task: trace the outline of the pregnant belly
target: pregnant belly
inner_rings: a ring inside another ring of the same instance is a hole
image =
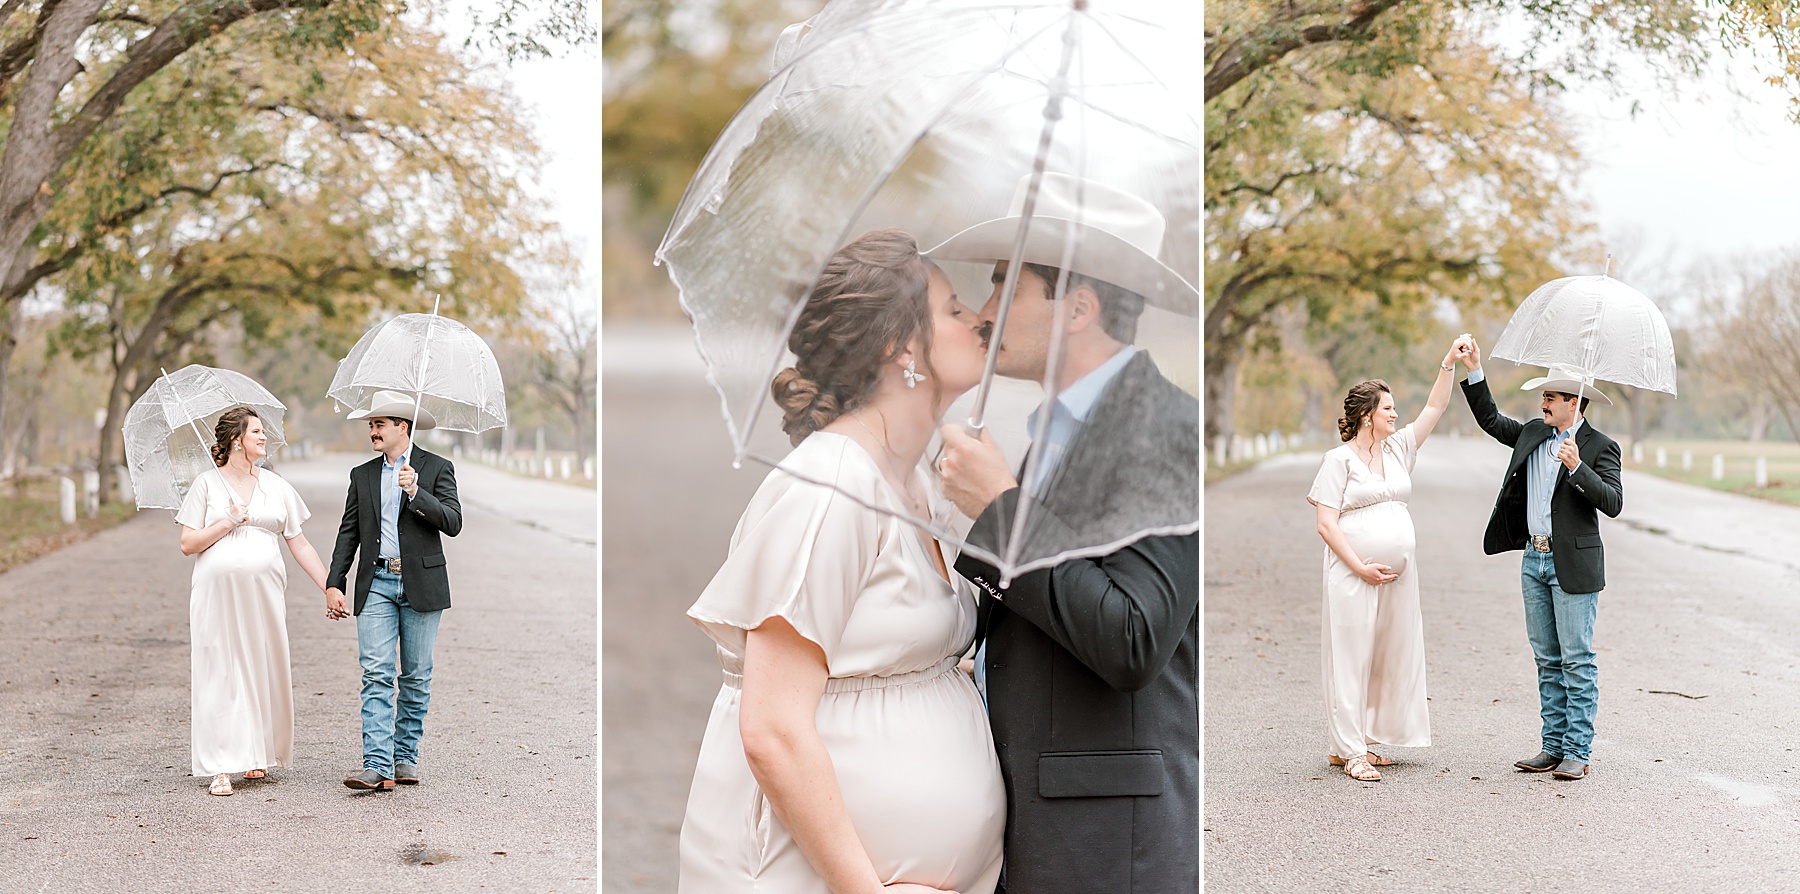
[[[1411,518],[1402,503],[1384,503],[1348,514],[1341,520],[1341,526],[1353,549],[1361,559],[1389,566],[1396,575],[1405,571],[1415,550],[1415,533]]]
[[[883,883],[909,882],[965,892],[998,867],[1005,819],[1004,789],[982,705],[971,683],[956,670],[930,680],[889,688],[827,694],[819,705],[818,726],[833,762],[847,811]]]
[[[194,569],[195,584],[257,580],[264,581],[280,589],[285,583],[285,567],[277,545],[272,538],[251,532],[235,533],[199,554]]]

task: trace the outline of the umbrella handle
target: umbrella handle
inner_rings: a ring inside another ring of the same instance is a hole
[[[970,425],[978,429],[983,425],[987,402],[996,368],[998,352],[1016,290],[1022,266],[1024,248],[1035,212],[1038,194],[1057,124],[1062,117],[1062,102],[1067,94],[1067,79],[1075,49],[1075,22],[1071,21],[1063,36],[1062,50],[1056,76],[1050,80],[1049,92],[1043,112],[1043,125],[1020,212],[1020,218],[1001,291],[1001,299],[990,335],[990,345],[971,412]]]

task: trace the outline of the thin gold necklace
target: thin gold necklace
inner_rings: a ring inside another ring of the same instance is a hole
[[[852,419],[876,440],[882,450],[884,455],[891,460],[894,455],[886,439],[878,435],[861,420],[860,413],[850,413]],[[907,504],[907,508],[917,514],[923,502],[910,493],[911,482],[902,478],[902,486],[900,495]],[[891,468],[883,471],[891,472]]]

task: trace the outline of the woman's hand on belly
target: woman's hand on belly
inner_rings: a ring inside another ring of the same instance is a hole
[[[1364,561],[1352,568],[1359,578],[1372,585],[1382,585],[1397,579],[1398,575],[1390,565],[1374,561]]]

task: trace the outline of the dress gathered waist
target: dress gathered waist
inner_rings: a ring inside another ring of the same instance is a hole
[[[938,666],[917,671],[883,676],[858,676],[827,679],[824,691],[828,693],[836,693],[896,687],[929,681],[949,672],[957,672],[958,656],[946,657]],[[723,670],[724,683],[727,687],[742,690],[742,675],[729,670]]]
[[[1364,505],[1343,510],[1340,513],[1340,518],[1344,517],[1359,511],[1386,505],[1397,505],[1403,507],[1407,507],[1407,501],[1395,499],[1387,499]]]

